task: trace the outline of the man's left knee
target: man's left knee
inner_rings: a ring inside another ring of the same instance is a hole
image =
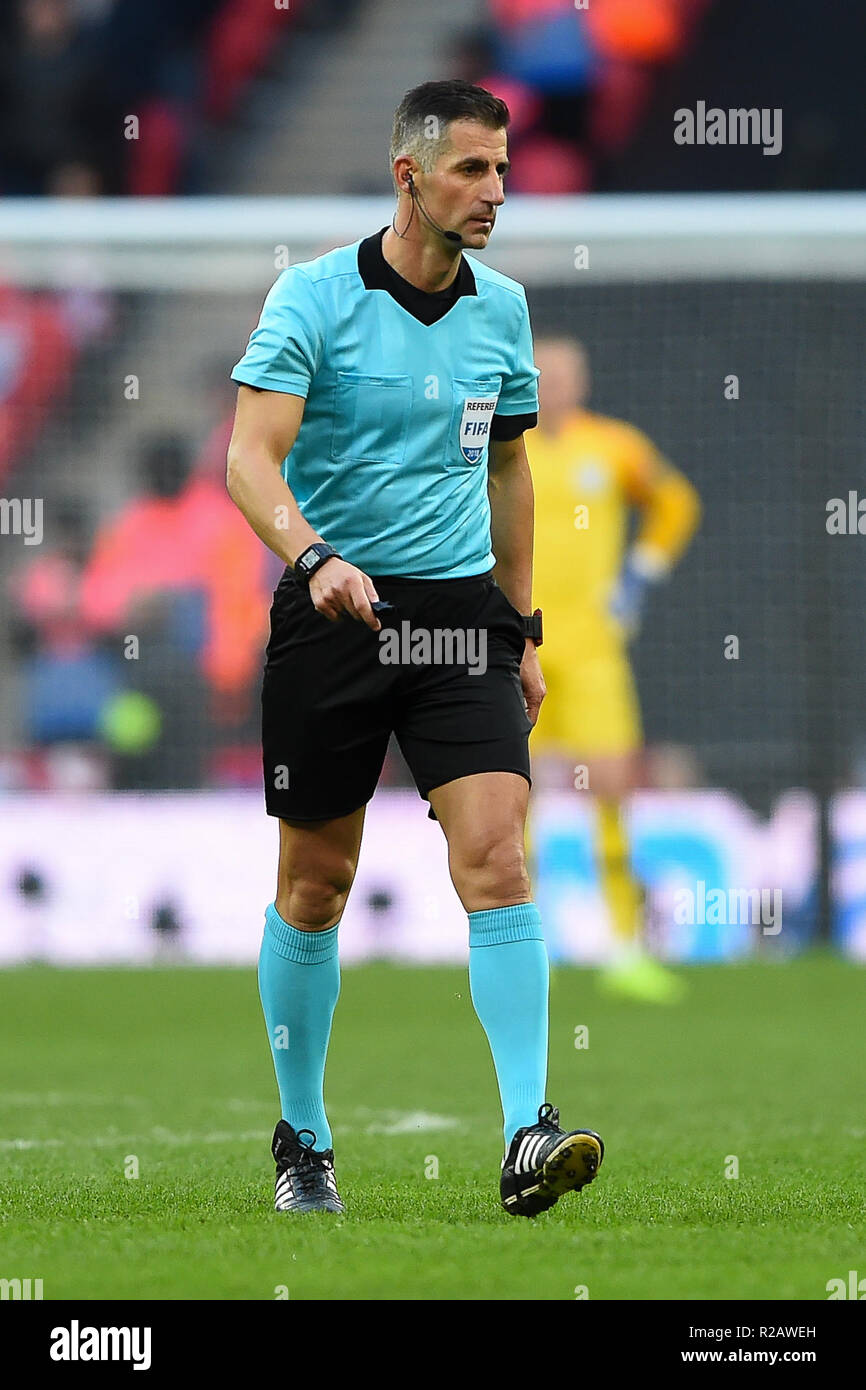
[[[471,910],[479,910],[481,906],[496,907],[530,900],[530,884],[526,866],[522,832],[519,837],[514,835],[502,836],[478,835],[451,853],[451,869],[455,885],[462,899],[469,897],[480,905]]]

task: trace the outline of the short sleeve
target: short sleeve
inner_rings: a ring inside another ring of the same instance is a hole
[[[240,383],[307,397],[311,382],[319,367],[324,345],[324,321],[314,285],[303,272],[291,267],[281,273],[266,297],[258,324],[250,337],[245,354],[232,370],[231,378]]]
[[[528,308],[524,294],[519,297],[519,317],[512,331],[512,371],[504,378],[496,410],[497,416],[537,414],[538,408],[537,380],[540,374],[534,363],[532,335]]]

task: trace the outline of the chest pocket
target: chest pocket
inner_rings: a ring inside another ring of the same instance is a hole
[[[455,378],[453,382],[453,401],[451,422],[449,432],[449,461],[455,461],[463,467],[476,467],[486,459],[492,421],[500,391],[500,378],[469,379]]]
[[[340,371],[336,381],[331,455],[335,461],[354,460],[398,464],[403,461],[410,423],[412,400],[412,378],[408,375],[366,375]]]

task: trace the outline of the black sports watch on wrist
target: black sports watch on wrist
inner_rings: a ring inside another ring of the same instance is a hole
[[[524,637],[533,641],[536,647],[542,646],[543,640],[543,633],[542,610],[538,607],[531,616],[522,616]]]
[[[298,556],[294,563],[293,573],[301,583],[308,585],[311,577],[329,558],[342,558],[334,547],[324,542],[319,542],[313,544]]]

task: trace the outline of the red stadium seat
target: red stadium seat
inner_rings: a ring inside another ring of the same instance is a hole
[[[544,135],[536,135],[524,141],[512,155],[513,167],[509,177],[510,192],[525,194],[560,195],[586,192],[592,185],[593,170],[591,161],[583,151],[568,142]]]
[[[173,103],[161,98],[154,98],[144,104],[140,117],[139,139],[130,143],[129,161],[127,170],[128,192],[135,196],[163,196],[174,192],[178,186],[184,154],[186,123],[181,112]]]
[[[589,137],[593,147],[604,154],[617,154],[624,150],[634,134],[651,98],[653,87],[652,71],[644,65],[626,61],[611,60],[604,67],[592,96],[589,115]]]
[[[62,317],[49,297],[26,294],[12,287],[0,285],[0,479],[10,469],[38,435],[47,416],[67,391],[75,355],[72,342]]]
[[[539,95],[530,87],[512,78],[496,74],[491,74],[478,79],[478,84],[506,102],[511,116],[511,123],[509,129],[509,139],[513,141],[519,140],[532,130],[539,118],[544,106]]]
[[[574,0],[489,0],[489,7],[495,22],[504,26],[511,26],[534,20],[539,20],[551,15],[574,10]]]
[[[264,65],[279,32],[295,23],[307,0],[293,0],[288,8],[277,8],[274,3],[262,4],[260,0],[229,0],[211,28],[207,46],[204,106],[206,116],[213,120],[223,120],[230,115],[247,84]]]

